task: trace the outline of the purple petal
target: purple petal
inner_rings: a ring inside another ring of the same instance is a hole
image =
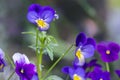
[[[79,46],[80,43],[84,44],[86,41],[86,35],[85,34],[81,32],[81,34],[80,32],[76,38],[76,46]]]
[[[31,23],[36,23],[36,20],[39,19],[38,13],[37,13],[34,11],[30,11],[29,13],[28,11],[27,18]]]
[[[79,66],[83,66],[85,63],[85,58],[80,59],[79,60],[76,56],[73,62],[73,63],[75,67]]]
[[[62,68],[62,72],[66,74],[69,74],[69,69],[72,67],[66,66]]]
[[[87,38],[87,41],[85,45],[94,45],[92,46],[96,47],[96,43],[94,39],[92,38]]]
[[[82,53],[86,59],[87,58],[92,57],[94,54],[94,50],[95,50],[94,46],[90,45],[85,45],[87,46],[83,46],[82,49]]]
[[[32,11],[36,11],[34,12],[39,13],[41,11],[42,7],[41,5],[37,4],[33,4],[31,5],[30,5],[28,10],[29,12]]]
[[[120,78],[120,70],[115,70],[115,71],[119,78]]]
[[[38,75],[39,74],[35,73],[32,78],[32,80],[39,80],[38,77]]]
[[[43,27],[39,26],[38,27],[39,30],[42,31],[48,30],[50,26],[47,22],[46,24],[47,25]]]
[[[49,6],[44,6],[42,9],[42,10],[39,15],[41,16],[39,17],[45,21],[45,22],[50,23],[54,18],[55,13],[54,9],[53,9]]]
[[[106,54],[107,47],[106,46],[104,43],[101,43],[97,45],[97,50],[99,53],[100,54]]]
[[[119,45],[116,43],[112,42],[108,44],[110,51],[112,51],[114,53],[119,53],[120,49]]]

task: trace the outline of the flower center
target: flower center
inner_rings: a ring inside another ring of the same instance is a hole
[[[19,72],[24,73],[24,69],[20,69],[22,70]]]
[[[3,64],[0,64],[0,69],[1,69],[5,66]]]
[[[110,50],[106,50],[106,54],[110,55],[108,54],[110,54]]]
[[[74,80],[82,80],[82,78],[76,74],[74,74],[73,79]]]
[[[103,80],[101,77],[99,80]]]
[[[82,57],[82,53],[81,53],[80,49],[78,49],[75,55],[80,59]]]
[[[39,19],[37,20],[36,21],[37,25],[42,28],[44,28],[48,25],[47,24],[44,20],[40,19]]]

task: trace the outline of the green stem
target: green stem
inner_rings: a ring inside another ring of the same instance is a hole
[[[37,62],[36,63],[38,75],[39,80],[40,80],[41,74],[39,61],[39,56],[38,49],[38,45],[39,33],[38,29],[37,27],[36,34],[36,52]]]
[[[106,62],[106,69],[109,73],[110,72],[109,63]]]
[[[42,61],[43,53],[43,49],[40,49],[39,59],[40,71],[40,79],[42,76]]]
[[[7,53],[5,53],[5,55],[7,59],[7,61],[10,61],[8,62],[12,65],[13,69],[15,66],[13,62]]]
[[[69,80],[69,76],[68,74],[65,80]]]
[[[51,71],[57,64],[64,56],[68,53],[73,46],[73,43],[66,51],[66,52],[61,55],[62,56],[58,58],[56,62],[52,65],[46,73],[46,75],[40,80],[44,80]]]
[[[9,76],[7,80],[10,80],[14,74],[15,72],[16,71],[12,72],[10,76]]]

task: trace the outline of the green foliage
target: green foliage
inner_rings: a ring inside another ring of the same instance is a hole
[[[54,49],[57,45],[57,42],[55,38],[53,36],[47,35],[45,31],[40,32],[39,30],[38,39],[39,37],[38,46],[38,52],[40,53],[41,48],[43,50],[43,54],[46,54],[51,58],[49,59],[53,60],[53,55],[54,57],[53,51],[54,53]],[[34,36],[35,38],[33,45],[30,45],[29,47],[36,51],[36,47],[35,43],[36,37],[36,33],[34,32],[23,32],[23,34],[29,34]]]
[[[52,75],[50,76],[46,79],[44,80],[64,80],[60,77],[55,75]]]

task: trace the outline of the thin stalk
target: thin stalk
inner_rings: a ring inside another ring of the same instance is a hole
[[[40,77],[42,77],[42,61],[43,53],[43,49],[40,50],[39,59],[40,71]]]
[[[49,69],[46,73],[46,75],[40,80],[44,80],[51,71],[57,64],[64,56],[68,53],[73,46],[73,44],[65,51],[66,52],[62,54],[57,60]]]
[[[109,73],[110,72],[109,63],[106,62],[106,69]]]
[[[7,53],[5,53],[5,54],[7,61],[10,61],[8,62],[12,65],[13,69],[15,66],[13,62]]]
[[[13,71],[10,76],[9,76],[7,80],[10,80],[14,74],[16,72],[14,71]]]
[[[69,76],[68,74],[65,80],[69,80]]]
[[[41,74],[39,61],[39,56],[38,49],[38,45],[39,33],[38,28],[36,31],[36,52],[37,62],[36,63],[38,75],[39,80],[40,80]]]

